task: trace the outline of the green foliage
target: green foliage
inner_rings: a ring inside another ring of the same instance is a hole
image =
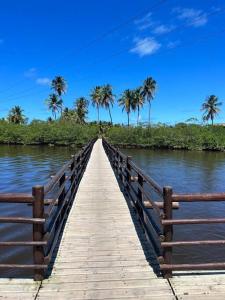
[[[65,79],[61,76],[56,76],[52,81],[51,85],[52,89],[56,92],[59,97],[61,97],[61,95],[66,93],[67,85]]]
[[[19,124],[23,124],[27,122],[27,120],[23,113],[23,109],[19,106],[14,106],[9,112],[8,118],[7,118],[10,123]]]
[[[74,124],[80,123],[79,120],[79,118],[77,112],[73,109],[71,109],[65,108],[60,119],[60,120],[65,122],[76,123]]]
[[[44,121],[35,121],[28,125],[22,124],[17,124],[9,123],[5,121],[0,121],[0,144],[47,144],[62,145],[83,144],[87,143],[90,139],[96,137],[98,132],[98,127],[94,125],[84,125],[74,124],[73,122],[57,121],[46,122]]]
[[[216,95],[212,95],[208,97],[207,98],[203,104],[202,105],[202,109],[204,112],[203,117],[203,121],[207,121],[206,122],[210,119],[213,125],[214,118],[217,116],[220,111],[219,106],[223,105],[222,104],[222,102],[218,102],[218,97],[214,96]]]
[[[203,126],[191,124],[180,123],[174,126],[167,126],[163,124],[158,124],[158,125],[146,128],[140,127],[130,127],[130,128],[119,126],[110,127],[107,131],[105,135],[106,137],[111,143],[119,145],[140,146],[148,148],[157,148],[176,149],[199,150],[206,150],[225,151],[225,127],[221,126]]]
[[[86,121],[87,116],[88,112],[88,107],[89,103],[87,99],[83,97],[81,97],[77,99],[74,104],[75,104],[75,109],[77,116],[77,122],[81,124],[84,124]]]
[[[52,113],[55,119],[56,119],[56,117],[57,113],[61,112],[62,114],[62,109],[63,103],[62,99],[61,99],[55,94],[50,94],[48,99],[46,100],[46,104],[47,104],[49,111],[50,109]]]

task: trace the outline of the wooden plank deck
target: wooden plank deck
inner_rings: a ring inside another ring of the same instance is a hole
[[[95,144],[86,170],[76,195],[75,201],[68,218],[52,271],[48,279],[38,283],[28,279],[0,279],[0,299],[31,299],[35,300],[60,299],[87,299],[92,300],[96,299],[163,300],[170,300],[175,299],[184,300],[207,299],[220,300],[225,299],[225,274],[197,275],[190,274],[182,275],[178,273],[173,278],[168,280],[157,277],[148,262],[155,263],[150,249],[132,210],[128,206],[126,201],[120,189],[107,157],[99,139]]]
[[[51,276],[42,283],[37,299],[121,299],[175,299],[167,281],[163,279],[158,279],[149,264],[143,251],[125,199],[120,189],[110,164],[103,148],[101,140],[98,140],[95,144],[86,170],[80,185],[72,208],[67,222]]]
[[[218,271],[198,272],[194,273],[192,272],[174,272],[173,278],[169,279],[171,285],[178,300],[225,300],[225,273],[222,271]]]

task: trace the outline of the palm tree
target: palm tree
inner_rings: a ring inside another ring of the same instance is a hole
[[[139,118],[140,112],[140,108],[142,108],[144,104],[144,97],[142,91],[142,87],[138,87],[140,88],[136,88],[133,92],[134,101],[135,109],[137,108],[138,113],[137,118],[137,126],[139,123]]]
[[[107,109],[108,109],[111,122],[112,125],[112,117],[110,107],[111,104],[113,107],[114,100],[114,96],[113,94],[111,85],[107,84],[108,85],[104,85],[101,89],[101,105],[105,107]]]
[[[142,95],[143,93],[143,97],[149,102],[149,121],[148,119],[149,123],[149,127],[150,125],[150,118],[151,106],[151,102],[154,96],[154,95],[156,88],[156,81],[151,77],[147,77],[145,81],[144,80]]]
[[[75,109],[80,123],[83,124],[85,123],[86,116],[88,113],[88,107],[89,103],[87,99],[83,97],[78,98],[75,102]]]
[[[132,90],[128,89],[124,91],[121,98],[118,101],[119,106],[123,106],[122,111],[126,111],[128,119],[128,128],[130,124],[129,123],[130,120],[129,119],[131,110],[135,110],[134,94]]]
[[[61,112],[62,115],[62,112],[63,102],[61,98],[60,100],[56,94],[50,94],[48,99],[46,100],[48,107],[49,110],[51,110],[54,117],[56,120],[56,116],[58,112]]]
[[[19,106],[14,106],[10,111],[8,117],[8,121],[12,123],[19,124],[24,124],[26,119],[24,115],[23,114],[23,109]]]
[[[65,79],[61,76],[56,76],[52,81],[51,85],[52,89],[56,92],[59,97],[61,97],[62,94],[65,94],[67,86],[66,83]]]
[[[214,119],[218,114],[220,111],[219,106],[223,105],[222,104],[222,102],[218,102],[218,97],[214,96],[216,95],[212,95],[208,97],[207,97],[205,101],[202,105],[202,109],[200,110],[204,111],[203,116],[203,121],[208,121],[210,118],[213,126]]]
[[[91,96],[92,101],[92,105],[97,108],[98,120],[98,124],[99,122],[99,109],[102,104],[101,89],[101,87],[100,86],[96,86],[92,91],[90,96]]]

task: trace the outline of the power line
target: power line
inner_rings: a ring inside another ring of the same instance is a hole
[[[123,22],[119,24],[105,32],[101,34],[97,37],[78,49],[79,52],[78,53],[90,47],[100,40],[104,39],[109,36],[113,33],[116,32],[125,26],[126,26],[132,22],[139,17],[140,17],[147,12],[154,10],[167,1],[169,0],[159,0],[158,2],[143,10],[139,13],[129,18]],[[45,67],[45,70],[54,67],[56,63],[57,62],[62,61],[60,60],[64,58],[70,53],[74,53],[74,50],[71,50],[66,52],[65,51],[64,55],[60,56],[54,63],[50,64]],[[4,93],[12,88],[16,87],[17,86],[22,82],[24,82],[24,78],[22,81],[20,80],[15,83],[17,84],[14,84],[6,89],[2,90],[0,90],[0,93]]]
[[[170,49],[168,48],[163,51],[162,51],[154,55],[161,55],[167,52],[171,52],[173,50],[177,48],[181,48],[188,46],[191,46],[199,42],[205,41],[212,38],[225,33],[225,27],[224,29],[208,34],[198,38],[199,39],[193,39],[187,42],[185,42],[177,46],[176,47],[176,48]],[[103,63],[109,60],[114,57],[116,57],[122,54],[127,52],[130,48],[126,48],[111,55],[103,60],[96,61],[92,64],[98,64],[103,62]],[[76,81],[77,82],[81,82],[81,81],[93,78],[92,76],[84,76],[84,77]],[[15,97],[11,100],[15,100],[20,98],[22,97]],[[33,95],[29,93],[28,93],[28,95]],[[3,101],[2,103],[4,103]]]
[[[142,15],[144,14],[142,13],[146,13],[146,8],[145,10],[138,14],[130,18],[124,22],[114,27],[110,30],[105,33],[104,33],[95,39],[91,41],[87,45],[91,46],[94,42],[96,42],[101,39],[109,35],[130,23],[130,22],[135,20]],[[173,31],[184,28],[187,26],[193,25],[198,22],[203,17],[201,16],[198,17],[193,20],[193,21],[188,23],[188,25],[186,24],[180,26],[175,28]],[[218,11],[209,12],[209,13],[204,16],[207,17],[222,13],[225,11],[225,9],[221,9]],[[22,91],[22,94],[20,93],[21,96],[23,96],[25,91],[25,95],[27,95],[27,93],[26,92],[36,88],[35,87],[33,88],[26,89]],[[168,0],[162,0],[154,6],[152,6],[152,9],[157,7],[159,5]],[[14,94],[7,96],[7,98],[14,97]],[[117,54],[113,54],[113,56],[117,56]],[[93,64],[92,62],[88,65],[92,64],[91,65]],[[121,52],[120,50],[119,54]],[[150,7],[148,10],[149,11]]]
[[[110,60],[111,58],[116,57],[130,50],[130,46],[129,48],[124,49],[114,53],[107,57],[106,58],[95,61],[88,64],[89,66],[92,65],[98,64]],[[181,45],[176,46],[176,48],[184,47],[185,44],[186,46],[190,43],[201,41],[203,39],[207,39],[208,37],[210,38],[216,34],[216,35],[220,34],[224,32],[224,28],[223,30],[206,36],[201,37],[200,40],[198,38],[195,42],[192,38],[191,42],[187,42]],[[21,95],[23,95],[25,96],[30,94],[26,92],[32,90],[39,88],[37,87],[35,88],[30,88],[24,91],[23,90]],[[207,16],[211,15],[215,15],[216,13],[220,13],[225,11],[225,10],[221,10],[218,12],[214,12],[207,14]],[[14,95],[12,95],[12,100],[15,100],[21,98],[21,96],[18,97],[18,93],[17,92],[17,97],[14,97]],[[80,79],[82,80],[79,80],[79,79],[75,82],[78,82],[88,78],[91,78],[86,76]],[[173,49],[166,49],[165,51],[158,53],[161,54],[165,52],[171,51]],[[191,23],[188,25],[196,23],[199,21],[198,17],[196,20]],[[187,27],[183,25],[176,28],[179,29],[185,27]],[[24,93],[25,91],[25,94]]]

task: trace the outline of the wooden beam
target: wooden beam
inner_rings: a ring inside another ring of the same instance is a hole
[[[157,201],[153,202],[159,207],[157,208],[163,209],[164,205],[163,201]],[[145,199],[144,204],[146,208],[150,208],[151,210],[152,206],[152,205],[150,201],[146,200]],[[173,202],[172,204],[172,208],[174,209],[178,209],[179,207],[179,203],[177,202]]]
[[[194,224],[210,224],[225,223],[225,218],[209,218],[205,219],[201,218],[203,219],[170,219],[162,220],[162,225],[166,226],[169,225],[177,225]]]

